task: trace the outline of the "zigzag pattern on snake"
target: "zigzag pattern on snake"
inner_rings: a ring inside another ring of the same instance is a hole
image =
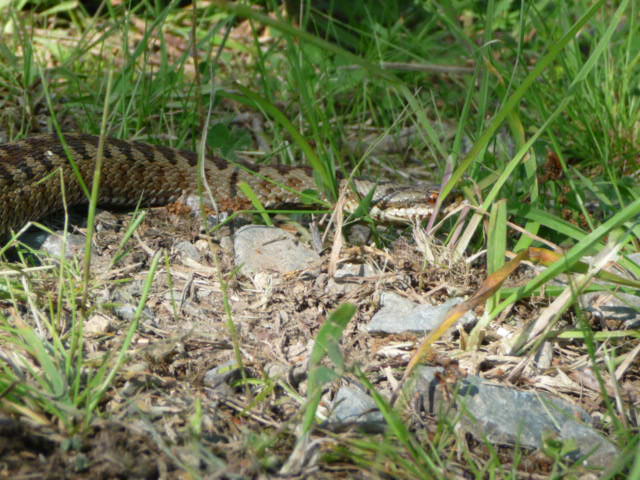
[[[70,206],[87,202],[86,197],[76,176],[60,139],[54,134],[44,134],[0,145],[0,234],[62,209],[65,203]],[[163,205],[176,201],[181,195],[195,192],[197,187],[197,155],[193,152],[140,142],[105,138],[99,204],[126,207]],[[205,178],[211,189],[220,211],[234,211],[252,208],[252,204],[237,187],[240,182],[247,182],[267,208],[300,203],[300,191],[317,189],[311,168],[274,165],[255,165],[244,162],[229,162],[219,157],[210,157],[205,160]],[[399,220],[417,215],[425,215],[430,212],[437,194],[433,187],[418,187],[400,186],[392,183],[355,180],[349,186],[362,196],[375,187],[373,198],[373,213],[379,217]],[[86,184],[90,186],[98,150],[99,136],[70,133],[63,135],[68,149]],[[357,197],[348,202],[357,206]]]

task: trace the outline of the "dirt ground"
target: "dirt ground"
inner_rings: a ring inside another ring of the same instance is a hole
[[[340,260],[373,265],[382,273],[361,278],[345,287],[333,284],[328,273],[328,253],[323,251],[321,263],[305,271],[253,280],[240,275],[234,266],[226,231],[211,238],[201,233],[197,221],[171,207],[152,209],[140,228],[127,245],[127,254],[115,266],[111,263],[131,215],[102,212],[99,217],[92,268],[91,312],[85,324],[87,364],[100,364],[106,352],[118,352],[131,321],[129,312],[137,305],[153,254],[161,250],[167,255],[157,275],[128,358],[100,407],[101,414],[85,433],[69,436],[58,424],[40,425],[3,416],[0,475],[5,478],[173,478],[257,476],[275,472],[291,451],[306,389],[305,369],[316,334],[330,312],[346,301],[357,305],[357,312],[345,331],[341,346],[349,365],[359,365],[380,392],[389,394],[422,336],[410,334],[374,336],[366,332],[365,325],[378,308],[381,291],[395,291],[414,301],[440,303],[449,297],[471,295],[484,277],[484,266],[448,261],[446,252],[439,251],[436,262],[426,266],[424,250],[417,246],[410,233],[397,239],[387,251],[371,247],[344,247]],[[458,371],[499,379],[515,360],[500,356],[500,338],[488,330],[481,351],[470,354],[461,351],[458,331],[439,343],[437,363],[455,357]],[[233,379],[217,376],[211,370],[235,359],[231,320],[238,331],[238,344],[249,381],[232,387]],[[314,472],[315,477],[350,478],[360,469],[354,465],[322,464]],[[542,298],[520,303],[511,316],[525,322],[535,314]],[[57,279],[55,271],[32,279],[34,286],[51,291]],[[29,321],[27,310],[17,313],[6,303],[5,315]],[[198,251],[178,248],[186,241]],[[325,395],[321,408],[331,400],[332,390]],[[426,424],[434,428],[438,420],[430,419]],[[475,444],[481,454],[484,446]],[[533,471],[541,472],[539,463]]]

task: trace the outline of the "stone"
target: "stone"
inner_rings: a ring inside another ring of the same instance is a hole
[[[41,250],[45,251],[49,256],[56,258],[61,258],[64,252],[65,258],[81,258],[85,250],[86,240],[84,236],[78,234],[68,233],[65,235],[48,235],[41,246]]]
[[[415,374],[405,388],[405,398],[413,398],[416,392],[420,395],[423,408],[434,415],[444,408],[452,408],[461,413],[459,427],[481,441],[487,441],[495,444],[510,445],[533,449],[542,449],[549,438],[565,442],[574,447],[565,455],[572,461],[580,460],[587,467],[606,468],[619,453],[617,447],[591,426],[592,419],[582,408],[545,392],[525,391],[491,383],[477,376],[468,376],[447,387],[453,402],[445,400],[436,376],[437,368],[421,366],[417,368]]]
[[[361,281],[361,279],[375,275],[375,271],[372,266],[365,264],[359,264],[347,263],[345,264],[341,264],[334,277],[328,280],[327,289],[334,293],[347,293],[358,287]]]
[[[183,258],[189,258],[198,262],[201,260],[201,255],[195,245],[190,242],[186,241],[181,241],[176,243],[174,247],[175,251]]]
[[[330,415],[327,421],[327,426],[338,430],[356,426],[361,430],[372,433],[384,431],[385,422],[383,416],[372,397],[362,390],[354,386],[342,386],[336,394],[332,403],[332,407]]]
[[[622,292],[615,292],[604,291],[600,292],[592,292],[586,293],[580,296],[580,303],[586,311],[590,313],[601,322],[615,322],[620,328],[635,329],[640,328],[640,297],[630,294]]]
[[[297,240],[295,236],[279,228],[256,225],[248,225],[239,229],[234,236],[235,264],[240,267],[242,273],[248,276],[252,276],[259,272],[284,274],[289,272],[306,269],[319,262],[320,258],[317,253]]]
[[[218,393],[227,395],[232,393],[231,383],[232,383],[241,378],[241,371],[234,359],[229,361],[215,367],[206,372],[203,379],[203,384]]]
[[[459,298],[453,298],[438,306],[417,304],[395,293],[389,292],[384,292],[381,297],[382,308],[375,314],[367,327],[369,333],[387,334],[410,333],[423,334],[432,330],[442,322],[451,308],[463,301]],[[471,311],[465,314],[459,322],[475,322],[478,317]]]

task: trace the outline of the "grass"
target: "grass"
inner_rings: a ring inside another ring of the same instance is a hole
[[[126,139],[140,139],[196,151],[202,143],[232,159],[247,152],[255,161],[311,165],[321,191],[333,202],[339,192],[336,172],[416,178],[449,176],[441,198],[461,193],[476,208],[468,218],[457,217],[437,234],[458,257],[470,257],[488,248],[482,270],[497,271],[508,253],[545,242],[567,248],[566,265],[555,265],[520,288],[504,290],[486,304],[484,318],[472,334],[470,345],[478,345],[497,317],[523,299],[541,292],[554,277],[585,257],[611,247],[625,254],[637,251],[640,191],[636,178],[640,117],[640,36],[637,2],[528,2],[498,1],[427,2],[420,8],[398,0],[387,3],[405,16],[393,17],[359,2],[353,19],[306,8],[297,13],[322,31],[302,30],[288,21],[277,2],[266,2],[269,14],[248,4],[219,1],[181,8],[177,2],[139,2],[129,9],[107,2],[94,12],[70,2],[1,2],[0,83],[0,133],[13,140],[37,129],[103,133]],[[22,314],[3,316],[3,373],[1,379],[3,408],[68,438],[90,438],[104,419],[128,420],[111,410],[141,352],[132,345],[147,333],[139,330],[138,320],[165,276],[174,276],[168,251],[159,249],[149,256],[134,321],[121,330],[116,355],[89,355],[84,323],[103,309],[97,293],[110,285],[91,271],[92,253],[87,247],[84,269],[67,260],[56,263],[53,270],[34,271],[28,260],[3,266],[20,277],[3,276],[2,294],[8,310]],[[436,435],[425,440],[397,410],[390,408],[358,364],[346,361],[337,345],[352,315],[337,307],[338,332],[317,331],[313,361],[320,373],[355,377],[369,389],[391,428],[381,437],[328,434],[318,465],[326,473],[337,467],[397,478],[437,477],[454,466],[476,477],[516,478],[522,472],[520,451],[507,460],[490,445],[480,457],[456,436],[454,425],[439,422]],[[190,457],[171,443],[174,436],[149,425],[149,436],[172,463],[196,477],[223,467],[252,475],[277,472],[296,450],[304,458],[313,440],[321,397],[329,381],[310,374],[306,400],[292,395],[300,411],[264,433],[246,417],[280,405],[280,391],[296,391],[282,378],[245,370],[243,381],[252,407],[237,414],[246,424],[223,431],[230,444],[248,447],[253,453],[235,465],[206,433],[211,430],[201,399],[190,405]],[[607,474],[611,478],[637,471],[638,435],[634,407],[618,395],[618,406],[611,403],[603,380],[629,353],[628,336],[594,332],[585,320],[560,335],[571,335],[599,377],[610,436],[623,448],[623,455]],[[247,364],[233,311],[229,282],[236,283],[235,274],[214,263],[222,293],[224,315],[238,364]],[[143,221],[140,217],[126,234],[112,267],[128,268]],[[410,142],[395,154],[384,154],[382,144],[411,131]],[[570,476],[580,470],[551,459],[551,471]],[[470,72],[432,73],[433,65],[467,68]],[[571,291],[556,320],[575,302],[577,292]],[[402,232],[376,236],[381,247]],[[525,229],[528,235],[515,233],[508,221]],[[620,265],[637,272],[629,260],[620,258]],[[89,227],[86,246],[96,240]],[[557,298],[562,294],[548,287],[547,293]],[[181,319],[175,303],[171,316]],[[266,215],[256,197],[257,211]],[[238,113],[250,120],[237,122]]]

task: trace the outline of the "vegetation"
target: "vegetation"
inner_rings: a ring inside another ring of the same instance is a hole
[[[197,151],[201,144],[231,160],[250,154],[254,161],[312,166],[321,192],[332,202],[338,197],[338,175],[360,174],[411,181],[442,181],[441,201],[462,197],[471,206],[432,231],[451,259],[471,258],[474,269],[497,272],[513,253],[534,246],[565,249],[567,261],[521,286],[502,289],[488,301],[467,348],[477,348],[491,322],[532,296],[558,298],[562,290],[548,282],[589,255],[610,253],[618,264],[638,276],[640,267],[626,257],[640,246],[640,187],[637,177],[640,143],[640,13],[635,1],[460,0],[456,1],[354,0],[352,9],[341,10],[344,2],[305,0],[249,2],[103,2],[0,0],[0,138],[5,142],[39,131],[78,131],[146,141]],[[314,434],[324,443],[315,475],[433,478],[454,470],[473,477],[517,478],[526,473],[573,476],[582,471],[550,455],[547,463],[526,466],[519,451],[485,448],[480,455],[456,435],[452,420],[436,419],[431,432],[417,430],[377,392],[363,366],[341,354],[340,341],[354,313],[351,305],[336,306],[323,328],[316,332],[305,400],[284,378],[246,368],[238,382],[238,404],[219,402],[227,411],[222,430],[211,427],[205,395],[196,396],[164,432],[147,419],[164,413],[145,396],[170,387],[164,377],[195,383],[194,370],[144,361],[140,323],[149,307],[150,294],[180,277],[167,246],[142,259],[133,251],[145,214],[138,211],[119,237],[108,275],[95,275],[91,248],[94,232],[89,228],[84,260],[50,260],[24,246],[15,260],[1,264],[0,400],[4,413],[23,420],[43,437],[51,471],[73,467],[78,475],[95,471],[94,450],[105,444],[103,436],[128,437],[133,458],[122,458],[125,472],[107,470],[105,475],[153,476],[158,473],[146,462],[136,471],[136,456],[158,458],[157,471],[183,471],[195,478],[222,472],[254,476],[303,471]],[[562,338],[583,354],[600,382],[603,423],[622,453],[606,474],[611,478],[640,478],[637,401],[620,395],[619,381],[638,382],[637,330],[598,330],[574,304],[584,283],[553,311],[554,317],[534,338],[522,338],[519,355],[534,354],[545,338]],[[343,375],[369,386],[390,428],[380,436],[318,432],[319,406],[326,388]],[[113,305],[99,293],[129,282],[141,283],[132,320],[94,339],[86,331],[87,322],[106,313]],[[223,296],[221,307],[238,364],[249,363],[231,304],[237,274],[211,255],[212,277]],[[379,227],[361,211],[362,217],[375,230],[377,247],[389,248],[398,237],[412,235],[410,229]],[[268,417],[280,408],[282,391],[300,407],[275,426]],[[179,300],[173,297],[162,304],[174,321],[182,319]],[[133,259],[144,264],[144,276],[126,273]],[[135,435],[117,430],[135,418]],[[572,328],[558,328],[558,321],[572,317]],[[134,388],[146,400],[138,402],[127,393]],[[628,361],[623,379],[613,372]],[[326,202],[307,209],[328,211]],[[15,237],[6,243],[2,255],[17,242]],[[224,430],[228,443],[213,438]],[[20,469],[8,460],[7,468],[15,474]],[[292,451],[305,458],[296,465]],[[636,292],[615,284],[615,291]]]

